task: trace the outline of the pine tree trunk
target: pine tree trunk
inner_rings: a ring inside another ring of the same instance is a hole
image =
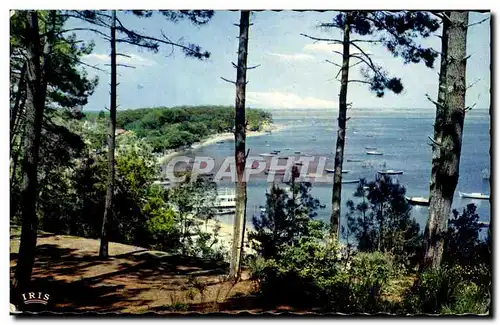
[[[235,157],[237,177],[236,188],[236,207],[234,223],[232,250],[229,277],[234,280],[238,279],[240,275],[241,256],[243,249],[246,215],[247,192],[246,183],[244,176],[246,162],[245,149],[246,135],[245,124],[245,100],[246,82],[247,60],[249,21],[250,11],[241,11],[240,24],[238,59],[236,86],[235,115]]]
[[[105,204],[105,209],[102,224],[99,256],[103,258],[107,258],[109,254],[108,247],[109,241],[107,228],[110,220],[113,218],[113,202],[115,179],[115,143],[116,121],[116,104],[117,92],[116,69],[116,10],[113,10],[112,16],[111,37],[110,43],[111,47],[111,76],[110,109],[110,121],[108,139],[108,165],[107,186]]]
[[[350,52],[350,25],[351,13],[346,13],[346,22],[344,28],[343,51],[343,56],[341,78],[341,85],[339,99],[339,106],[338,127],[334,167],[334,179],[332,193],[332,211],[330,223],[331,223],[331,234],[339,239],[340,233],[341,201],[342,177],[342,170],[346,131],[347,109],[347,95],[348,79]]]
[[[432,170],[431,174],[429,216],[425,232],[425,254],[422,265],[423,268],[432,267],[438,267],[441,263],[444,245],[444,235],[447,229],[454,194],[458,181],[463,129],[465,114],[466,66],[466,44],[468,17],[468,12],[447,12],[446,16],[451,17],[443,19],[442,59],[439,83],[438,100],[436,112],[435,130],[434,134],[436,143],[433,147]]]
[[[25,92],[26,80],[25,76],[27,67],[26,63],[24,63],[21,69],[17,88],[17,92],[15,97],[14,106],[12,107],[10,119],[10,138],[11,156],[12,153],[13,140],[15,136],[16,130],[15,126],[16,126],[19,116],[20,109],[22,108],[21,103]]]
[[[43,88],[42,71],[48,69],[49,61],[48,55],[51,50],[51,40],[47,39],[44,49],[44,57],[40,53],[40,41],[37,11],[27,11],[27,33],[26,37],[27,43],[27,85],[26,89],[27,97],[26,101],[24,151],[22,166],[23,182],[21,188],[21,210],[22,226],[19,250],[13,286],[17,292],[26,291],[29,287],[35,256],[37,236],[37,227],[38,221],[36,208],[38,195],[38,188],[37,173],[39,158],[39,152],[43,115],[45,104],[46,89]]]

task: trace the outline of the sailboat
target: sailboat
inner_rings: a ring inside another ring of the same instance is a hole
[[[476,192],[472,193],[465,193],[459,192],[459,196],[463,198],[478,199],[489,199],[490,197],[490,195],[480,193]]]

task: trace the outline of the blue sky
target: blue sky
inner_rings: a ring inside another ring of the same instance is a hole
[[[181,51],[162,46],[157,54],[122,43],[118,44],[118,51],[132,57],[119,59],[124,63],[134,65],[137,69],[119,68],[118,109],[161,106],[196,105],[234,105],[235,87],[219,78],[235,79],[236,71],[230,63],[237,61],[238,29],[234,24],[239,21],[239,12],[217,11],[211,22],[204,26],[198,27],[186,22],[172,23],[159,15],[144,20],[119,11],[118,16],[125,25],[149,35],[160,37],[162,31],[173,40],[183,38],[211,52],[211,58],[205,62],[184,57]],[[250,28],[248,64],[261,66],[248,72],[247,106],[266,108],[336,108],[340,84],[334,78],[339,68],[325,62],[325,58],[340,64],[339,56],[330,52],[338,46],[315,42],[299,34],[303,33],[319,37],[340,38],[340,30],[323,31],[316,27],[319,22],[329,22],[333,16],[334,12],[301,12],[287,11],[277,12],[254,12],[251,18],[253,24]],[[362,43],[362,47],[373,54],[372,59],[382,66],[392,75],[402,78],[405,89],[401,95],[388,94],[379,100],[364,84],[349,84],[348,99],[355,107],[385,109],[404,108],[435,109],[425,96],[436,97],[439,61],[435,63],[435,69],[426,68],[423,64],[403,65],[402,60],[391,56],[388,51],[378,45]],[[469,28],[467,50],[471,56],[467,63],[467,83],[477,82],[467,92],[466,105],[476,104],[476,110],[489,108],[490,62],[490,25],[488,21]],[[98,74],[100,83],[84,109],[100,110],[109,106],[109,74],[88,69],[89,74]],[[86,62],[108,69],[104,64],[109,63],[109,43],[90,33],[81,33],[80,36],[87,40],[93,39],[96,44],[94,52],[85,58]],[[425,44],[440,50],[440,40],[437,36],[424,40]],[[469,23],[482,20],[487,14],[470,13]],[[360,75],[358,67],[353,67],[350,72],[353,79]],[[77,22],[69,22],[74,27]]]

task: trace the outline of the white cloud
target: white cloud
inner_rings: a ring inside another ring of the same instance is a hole
[[[320,53],[331,53],[334,51],[342,52],[343,50],[343,46],[342,44],[334,43],[334,44],[323,42],[316,42],[318,43],[307,44],[303,47],[305,51]],[[360,53],[360,52],[356,47],[352,46],[350,48],[350,53],[353,54]],[[364,52],[369,55],[373,53],[364,49],[363,50]]]
[[[134,66],[138,67],[139,66],[152,66],[156,64],[156,62],[138,55],[128,53],[127,56],[117,56],[117,63],[122,64]],[[98,63],[109,64],[110,62],[110,57],[106,54],[101,54],[94,53],[87,55],[83,58],[94,63]]]
[[[273,56],[275,56],[285,61],[301,61],[312,60],[316,58],[312,55],[301,53],[287,54],[275,53],[267,53]]]
[[[312,97],[302,97],[292,93],[274,92],[248,92],[246,95],[246,99],[248,103],[254,106],[272,108],[332,108],[338,105],[336,102]]]

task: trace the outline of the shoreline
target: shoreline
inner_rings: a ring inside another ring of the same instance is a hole
[[[220,133],[212,135],[201,141],[194,143],[189,147],[183,148],[172,149],[167,153],[158,158],[158,163],[162,165],[169,162],[172,158],[188,151],[193,151],[198,150],[207,146],[215,144],[220,141],[228,141],[234,140],[234,133],[230,132]],[[247,131],[246,137],[253,137],[265,135],[269,132],[277,132],[281,131],[287,127],[285,126],[272,123],[264,126],[262,131]]]

